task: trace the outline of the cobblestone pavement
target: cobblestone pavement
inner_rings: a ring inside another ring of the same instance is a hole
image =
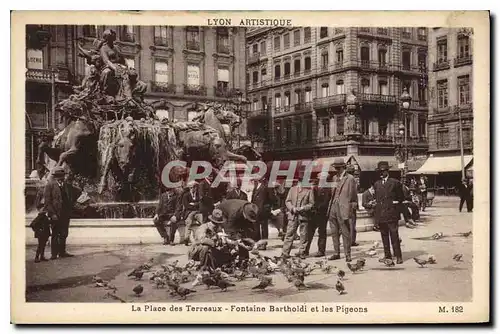
[[[341,296],[335,291],[336,275],[315,271],[306,278],[307,289],[299,292],[288,283],[279,272],[272,275],[275,286],[261,293],[250,289],[257,283],[257,279],[248,279],[223,292],[213,288],[207,291],[202,285],[195,288],[197,292],[189,296],[187,302],[342,302],[433,302],[470,301],[472,297],[472,245],[473,237],[465,238],[457,234],[472,230],[472,213],[458,212],[458,198],[449,198],[445,200],[438,200],[423,213],[421,225],[414,229],[400,228],[404,263],[388,269],[377,261],[384,252],[379,247],[377,256],[370,258],[364,253],[376,241],[380,241],[380,233],[366,232],[357,234],[359,246],[353,249],[353,259],[363,257],[368,259],[364,271],[353,274],[349,272],[344,259],[328,262],[347,272],[344,282],[347,293]],[[135,297],[131,289],[138,283],[126,277],[131,269],[153,257],[156,264],[179,259],[180,264],[187,261],[186,246],[166,246],[155,244],[140,246],[111,245],[93,246],[69,246],[69,250],[75,257],[40,263],[33,263],[35,248],[28,245],[26,263],[27,301],[40,302],[118,302],[104,297],[107,291],[92,285],[92,276],[96,274],[119,288],[116,295],[128,302],[175,302],[179,299],[170,296],[165,289],[156,289],[150,284],[146,274],[142,280],[145,290],[141,297]],[[421,268],[411,258],[433,253],[438,263]],[[280,255],[282,241],[274,237],[270,240],[268,250],[260,253],[271,256]],[[428,240],[436,232],[442,232],[445,236],[439,240]],[[463,260],[457,263],[452,258],[455,253],[463,253]],[[327,248],[331,254],[332,242],[329,238]],[[316,237],[310,253],[316,252]],[[315,261],[318,259],[310,258],[305,261]]]

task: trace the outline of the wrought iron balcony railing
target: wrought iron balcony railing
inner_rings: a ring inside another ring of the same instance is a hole
[[[50,83],[52,79],[52,72],[51,70],[43,69],[27,69],[26,72],[26,80],[31,81]]]
[[[328,97],[315,98],[313,101],[313,105],[314,109],[322,109],[331,107],[344,105],[345,103],[346,98],[346,94],[336,94],[338,95],[326,96]]]
[[[252,110],[248,112],[248,117],[264,117],[268,116],[268,110],[266,109],[260,109],[256,110]]]
[[[248,55],[248,64],[253,64],[259,62],[260,58],[260,54],[258,51],[257,53],[253,53]]]
[[[189,50],[200,51],[200,42],[191,40],[188,40],[186,43],[186,48]]]
[[[433,71],[438,71],[448,69],[450,68],[450,64],[449,60],[445,59],[446,60],[443,60],[436,62],[433,63]]]
[[[235,96],[235,91],[232,89],[226,88],[222,88],[214,86],[214,93],[216,97],[229,98],[231,98]]]
[[[468,65],[472,64],[472,55],[461,55],[463,56],[456,57],[454,60],[454,67],[465,66],[463,65]]]
[[[358,95],[358,99],[360,103],[371,104],[396,104],[397,102],[396,96],[392,95],[374,94],[372,94],[362,93]]]
[[[312,102],[301,102],[303,103],[298,103],[294,105],[294,108],[295,112],[310,111],[312,110]]]
[[[428,109],[429,106],[427,101],[425,100],[412,100],[410,104],[410,109],[420,110],[424,110]]]
[[[153,92],[162,93],[175,94],[176,92],[176,86],[175,84],[171,84],[164,82],[157,82],[151,81],[151,91]]]
[[[168,44],[168,39],[165,37],[155,36],[154,39],[154,45],[158,46],[162,46],[167,47],[169,43]]]
[[[189,95],[206,96],[206,87],[201,85],[192,85],[184,84],[184,93],[185,95]]]

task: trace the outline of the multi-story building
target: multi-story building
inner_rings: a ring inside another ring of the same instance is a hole
[[[426,138],[427,92],[425,83],[427,58],[427,28],[362,27],[358,28],[306,27],[289,28],[264,28],[250,29],[247,33],[247,93],[250,103],[248,134],[261,138],[264,143],[264,157],[269,160],[330,159],[334,157],[343,157],[358,168],[361,173],[361,185],[364,189],[375,176],[373,172],[378,160],[389,160],[395,172],[399,170],[395,155],[395,147],[402,144],[403,136],[398,132],[402,121],[399,98],[405,86],[412,98],[407,121],[408,145],[412,162],[416,156],[425,156],[428,147]],[[347,109],[347,103],[352,100],[355,109]],[[414,171],[419,165],[408,164]]]
[[[190,120],[197,114],[194,110],[196,102],[216,101],[222,103],[239,103],[244,99],[245,83],[245,28],[239,28],[184,26],[111,26],[82,25],[78,26],[54,26],[37,27],[31,35],[44,37],[42,45],[37,44],[27,50],[26,99],[27,103],[27,129],[33,128],[35,114],[44,114],[37,117],[37,123],[43,124],[43,128],[57,128],[59,121],[57,115],[51,116],[52,101],[57,102],[71,94],[70,80],[74,84],[80,81],[89,70],[85,59],[77,56],[77,42],[85,49],[96,49],[96,41],[107,28],[117,31],[117,45],[124,56],[128,66],[136,69],[140,79],[148,84],[146,101],[165,99],[166,104],[158,113],[167,113],[170,119],[183,120]],[[27,173],[33,169],[34,159],[36,149],[35,138],[31,136],[30,152],[27,152]],[[55,72],[55,85],[51,85],[52,68],[56,67],[65,70],[63,78],[60,70]],[[246,125],[242,124],[238,135],[244,137]],[[59,82],[67,84],[64,90],[58,87]],[[55,92],[52,100],[51,91]]]
[[[473,53],[470,29],[448,28],[435,28],[429,30],[429,82],[430,98],[428,123],[429,151],[429,158],[418,171],[424,173],[439,173],[435,180],[439,187],[450,188],[457,186],[460,182],[463,170],[465,175],[472,177],[473,143],[473,104],[472,94],[473,72]]]

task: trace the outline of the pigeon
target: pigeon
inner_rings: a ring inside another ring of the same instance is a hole
[[[304,283],[300,278],[296,278],[293,282],[294,286],[299,290],[307,289],[307,287]]]
[[[345,292],[345,288],[343,284],[341,283],[343,282],[337,281],[336,286],[335,286],[337,291],[338,291],[340,295],[344,294]]]
[[[370,248],[369,250],[376,250],[380,245],[380,244],[377,240]]]
[[[367,250],[369,251],[365,252],[365,254],[371,257],[372,257],[376,256],[377,252],[376,250]]]
[[[357,260],[356,265],[357,266],[358,266],[360,270],[364,268],[366,261],[364,258],[361,258]]]
[[[135,268],[132,272],[128,274],[128,277],[134,277],[138,280],[140,280],[142,277],[144,273],[141,269]]]
[[[429,255],[427,261],[428,264],[435,264],[437,263],[435,258],[434,255]]]
[[[340,269],[337,271],[337,275],[340,280],[344,280],[343,279],[345,276],[345,271],[344,271]]]
[[[419,265],[420,265],[421,268],[425,266],[428,262],[427,260],[420,259],[416,257],[413,258],[415,262]]]
[[[259,284],[256,286],[252,287],[252,290],[258,289],[263,290],[267,288],[268,286],[272,286],[273,285],[272,280],[272,278],[268,276],[261,276]]]
[[[454,260],[458,262],[462,261],[463,254],[455,254],[453,257]]]
[[[247,277],[248,273],[245,271],[241,270],[237,270],[233,273],[233,277],[237,279],[235,280],[241,281],[245,279]]]
[[[102,283],[103,281],[104,280],[100,277],[96,275],[92,277],[92,282],[95,283]]]
[[[467,231],[469,232],[460,233],[460,235],[467,238],[468,237],[471,235],[472,235],[472,231]]]
[[[332,265],[327,265],[323,267],[322,270],[325,273],[330,274],[331,272],[334,268],[334,266]]]
[[[142,285],[140,284],[138,285],[133,288],[133,292],[138,296],[140,296],[142,293],[144,289]]]
[[[203,272],[202,275],[202,282],[205,286],[206,284],[207,289],[210,289],[211,286],[217,286],[217,283],[214,277],[208,272]]]
[[[167,285],[166,279],[159,277],[155,277],[154,282],[154,283],[156,286],[156,288],[165,287],[166,283]]]
[[[347,263],[347,267],[351,270],[352,273],[356,273],[361,268],[357,265],[359,264],[354,264],[354,265],[350,263]]]
[[[390,267],[394,267],[395,265],[394,261],[391,259],[383,259],[383,261],[381,262],[383,262],[385,266]]]
[[[194,293],[197,291],[188,288],[180,287],[179,285],[175,291],[181,298],[181,299],[185,300],[187,295],[192,294],[190,293]]]
[[[231,282],[226,279],[221,279],[217,281],[217,285],[221,290],[222,291],[227,291],[227,288],[230,287],[234,287],[235,285],[235,284]]]
[[[319,260],[321,261],[316,261],[314,264],[319,266],[320,270],[321,269],[325,268],[323,267],[326,266],[327,262],[326,260]]]
[[[441,232],[440,232],[433,234],[431,237],[431,239],[435,240],[439,240],[439,239],[443,238],[444,234]]]

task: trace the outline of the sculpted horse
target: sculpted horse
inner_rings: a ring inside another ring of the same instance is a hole
[[[38,157],[37,162],[43,164],[45,153],[51,159],[57,162],[57,166],[62,166],[69,169],[72,174],[77,174],[91,178],[95,176],[97,171],[97,163],[96,159],[97,147],[97,130],[95,125],[85,117],[81,117],[69,121],[63,131],[58,134],[54,139],[52,136],[43,136],[38,148]]]
[[[200,104],[204,109],[199,117],[194,119],[194,121],[198,121],[211,127],[217,131],[222,139],[228,144],[230,143],[232,131],[237,128],[241,123],[241,117],[234,113],[233,111],[223,108],[219,105],[214,105]]]

